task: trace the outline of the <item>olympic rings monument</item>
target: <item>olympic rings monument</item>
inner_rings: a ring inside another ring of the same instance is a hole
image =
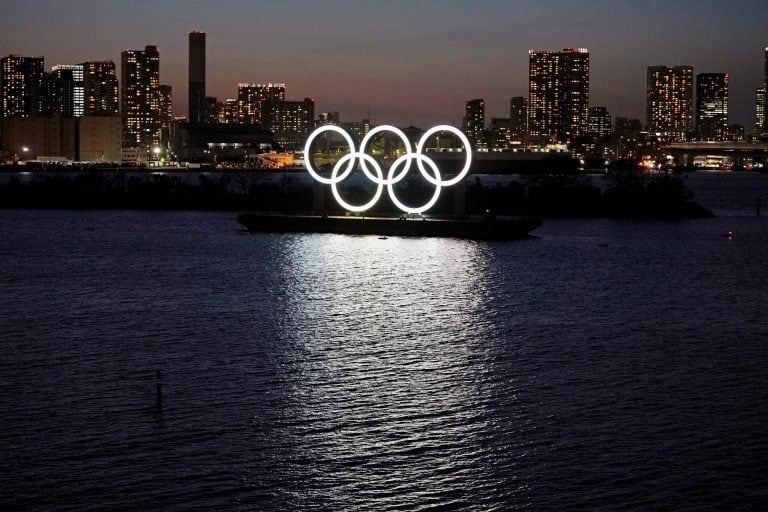
[[[304,147],[305,169],[319,186],[329,186],[336,203],[348,213],[342,216],[329,216],[322,212],[306,215],[242,213],[237,220],[252,232],[304,232],[396,236],[432,236],[504,240],[524,238],[534,229],[541,225],[541,218],[497,218],[490,216],[479,218],[466,217],[463,211],[457,212],[455,217],[445,218],[424,216],[438,201],[442,189],[458,185],[462,205],[464,193],[464,181],[472,166],[472,147],[465,134],[453,126],[439,125],[428,129],[421,137],[413,151],[410,141],[402,130],[390,125],[376,126],[366,134],[357,149],[350,134],[337,125],[325,125],[318,128],[308,137]],[[444,179],[437,163],[425,153],[429,140],[439,133],[450,133],[460,141],[463,147],[464,162],[460,170],[454,176]],[[335,133],[343,139],[350,150],[334,164],[329,177],[324,177],[314,164],[313,142],[324,133]],[[403,203],[397,195],[396,185],[404,180],[413,167],[413,162],[422,178],[434,188],[434,194],[423,204],[414,207]],[[366,152],[374,137],[388,132],[395,135],[402,144],[404,151],[387,169],[383,169],[380,162]],[[362,204],[350,204],[340,193],[338,185],[356,171],[360,170],[367,180],[374,184],[375,190],[370,200]],[[364,216],[366,212],[375,206],[381,198],[385,188],[391,203],[400,211],[396,217]],[[315,186],[316,210],[319,196],[321,206],[325,194]]]

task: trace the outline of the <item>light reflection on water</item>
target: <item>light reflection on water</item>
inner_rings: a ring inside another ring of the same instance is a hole
[[[313,496],[309,501],[325,499],[330,508],[360,507],[378,497],[380,505],[403,506],[410,501],[461,502],[461,488],[470,482],[494,485],[494,479],[481,462],[481,441],[489,424],[483,419],[490,396],[481,376],[489,370],[482,339],[487,336],[478,310],[487,300],[487,263],[482,244],[451,240],[329,236],[320,241],[298,236],[285,246],[278,273],[290,291],[285,319],[286,338],[301,354],[288,415],[298,424],[287,442],[313,461],[314,468],[307,476],[318,484],[313,492],[320,493],[331,474],[345,482],[334,494]],[[432,487],[424,476],[441,474],[449,478],[436,478]]]
[[[0,210],[0,348],[5,363],[0,369],[0,488],[8,509],[159,509],[364,510],[438,508],[463,510],[706,509],[750,510],[768,484],[762,475],[766,462],[768,331],[768,291],[761,279],[768,233],[766,218],[736,216],[698,221],[643,221],[596,219],[546,219],[538,238],[510,243],[323,235],[243,235],[230,214],[200,213],[24,211]],[[163,370],[164,411],[154,414],[154,374]]]

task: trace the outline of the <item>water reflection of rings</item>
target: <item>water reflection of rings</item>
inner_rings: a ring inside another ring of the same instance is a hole
[[[313,179],[321,183],[331,185],[332,193],[338,204],[347,210],[354,212],[363,212],[374,206],[380,198],[385,186],[393,204],[405,213],[421,213],[433,207],[439,198],[441,188],[457,184],[468,174],[471,164],[472,155],[470,143],[466,136],[457,128],[447,125],[439,125],[429,129],[422,135],[414,152],[405,133],[396,127],[388,125],[377,126],[368,132],[361,142],[360,149],[356,150],[351,136],[343,129],[335,125],[326,125],[318,128],[309,136],[305,144],[304,155],[306,169]],[[433,159],[423,153],[425,146],[431,137],[441,132],[449,132],[457,137],[465,149],[465,162],[458,174],[449,180],[443,180],[439,168]],[[342,136],[350,151],[335,163],[329,178],[323,177],[313,166],[311,149],[313,143],[318,136],[326,132],[333,132]],[[414,160],[421,175],[426,181],[435,186],[435,194],[421,207],[411,207],[402,203],[396,195],[394,186],[405,178]],[[372,199],[363,205],[353,205],[345,201],[339,193],[337,185],[352,173],[358,162],[367,179],[374,183],[377,187]],[[383,132],[390,132],[395,134],[403,144],[405,153],[396,159],[385,174],[379,162],[365,151],[374,136]]]

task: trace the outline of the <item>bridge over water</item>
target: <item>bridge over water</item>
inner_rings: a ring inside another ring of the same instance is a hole
[[[667,153],[672,155],[677,163],[688,165],[693,163],[694,157],[699,156],[716,156],[729,157],[735,166],[743,165],[746,159],[750,160],[754,163],[766,163],[766,156],[768,156],[768,142],[751,143],[743,142],[687,142],[685,143],[671,143],[666,146]]]

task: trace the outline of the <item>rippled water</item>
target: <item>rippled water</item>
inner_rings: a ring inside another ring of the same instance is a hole
[[[546,219],[536,238],[508,243],[365,236],[243,234],[229,213],[0,210],[0,496],[4,509],[317,510],[760,510],[766,502],[768,455],[768,216],[756,217],[742,203],[767,182],[757,180],[715,208],[722,217],[695,221],[621,221],[601,219]],[[155,411],[155,371],[162,371],[163,408]],[[697,182],[701,199],[722,186],[703,178]]]

